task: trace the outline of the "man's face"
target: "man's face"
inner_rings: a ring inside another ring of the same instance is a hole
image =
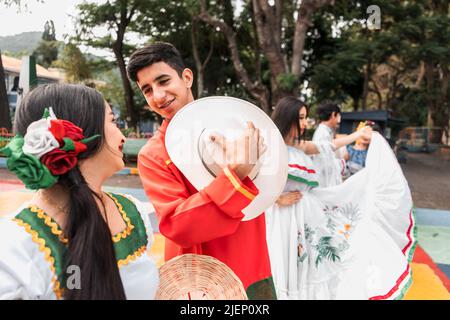
[[[340,113],[334,112],[333,111],[331,118],[332,122],[330,123],[332,124],[334,129],[336,129],[338,128],[341,121],[341,117]]]
[[[193,97],[191,89],[193,78],[192,70],[185,68],[180,78],[176,70],[164,62],[157,62],[138,71],[137,76],[137,83],[143,94],[150,108],[163,117],[170,120],[178,111],[188,103],[193,101]]]

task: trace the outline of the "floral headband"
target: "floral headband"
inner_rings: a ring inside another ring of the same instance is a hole
[[[83,135],[83,130],[69,121],[57,119],[52,108],[46,108],[43,117],[39,120],[32,123],[28,126],[25,136],[16,135],[5,148],[0,149],[7,157],[7,166],[9,170],[16,174],[19,179],[25,184],[26,188],[34,190],[48,188],[54,185],[58,180],[58,176],[65,174],[76,166],[78,160],[77,155],[87,150],[86,142],[87,143],[101,136],[97,135],[85,139]]]

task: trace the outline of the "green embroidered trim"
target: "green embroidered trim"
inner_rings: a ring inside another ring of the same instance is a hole
[[[51,268],[55,273],[61,288],[65,288],[67,274],[63,272],[64,266],[64,260],[67,250],[67,246],[62,242],[63,238],[54,233],[62,234],[62,231],[58,224],[42,210],[36,207],[32,206],[30,208],[26,208],[16,215],[15,220],[18,224],[25,227],[27,232],[37,234],[37,239],[44,247],[49,249],[49,256],[55,260]],[[119,211],[122,209],[126,214],[134,228],[133,228],[128,236],[113,244],[116,257],[119,267],[127,264],[142,254],[145,253],[148,241],[145,226],[138,210],[133,202],[125,197],[120,195],[109,194],[116,204],[120,204],[121,208],[118,206]],[[26,225],[29,225],[31,230],[28,230]],[[46,224],[47,219],[50,223]]]
[[[413,222],[412,237],[412,242],[413,240],[412,246],[408,254],[408,263],[411,263],[413,258],[414,254],[417,244],[417,227],[415,211],[415,207],[413,207],[412,210],[412,218]]]
[[[306,184],[309,186],[314,187],[320,186],[318,185],[320,184],[316,181],[312,181],[299,177],[296,176],[291,174],[288,174],[288,179],[289,179]]]
[[[133,202],[124,196],[115,194],[107,193],[114,200],[116,204],[121,204],[118,207],[119,211],[123,210],[128,218],[129,218],[133,228],[129,236],[125,238],[120,239],[120,241],[114,243],[114,246],[116,257],[120,265],[127,264],[134,254],[135,254],[144,247],[146,248],[148,241],[145,226],[138,210]]]
[[[399,294],[394,300],[402,300],[407,292],[410,288],[412,284],[413,281],[412,276],[412,270],[409,275],[409,279],[407,283],[404,286]]]
[[[277,300],[277,298],[273,280],[272,275],[271,277],[258,281],[252,284],[247,288],[246,292],[249,299],[250,300]]]
[[[415,207],[414,206],[411,210],[412,220],[413,225],[412,230],[412,242],[413,242],[411,247],[409,251],[407,259],[409,265],[412,261],[417,244],[417,227],[415,211]],[[404,285],[399,294],[395,299],[396,300],[402,300],[407,292],[410,288],[413,282],[412,273],[412,269],[410,270],[408,282]]]
[[[28,208],[23,210],[15,217],[16,221],[19,220],[29,225],[32,231],[35,231],[39,239],[44,239],[43,245],[50,250],[50,256],[54,259],[54,263],[55,273],[57,278],[61,285],[61,287],[65,287],[66,280],[65,277],[65,273],[62,271],[64,267],[64,257],[66,253],[67,249],[60,239],[56,234],[52,233],[52,229],[45,223],[44,219],[38,217],[38,209],[44,216],[48,217],[44,212],[36,207]],[[50,218],[52,223],[57,224],[54,220]]]

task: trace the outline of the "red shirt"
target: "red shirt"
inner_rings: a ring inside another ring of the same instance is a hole
[[[172,162],[169,157],[165,145],[165,133],[169,122],[164,120],[157,134],[151,138],[138,154],[138,169],[146,194],[154,206],[159,222],[159,231],[166,237],[165,248],[165,257],[166,261],[178,255],[189,253],[202,254],[214,257],[228,265],[241,280],[246,289],[263,280],[267,283],[255,286],[250,290],[260,299],[265,297],[274,298],[274,291],[269,294],[265,293],[261,295],[261,291],[269,291],[273,289],[268,251],[266,241],[265,218],[264,213],[249,221],[241,221],[244,216],[241,211],[247,206],[258,193],[258,189],[248,177],[241,181],[233,171],[228,167],[207,186],[201,190],[197,191]]]

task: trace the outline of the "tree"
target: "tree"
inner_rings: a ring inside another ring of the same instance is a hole
[[[9,112],[9,104],[5,84],[5,77],[4,70],[1,57],[1,51],[0,54],[0,126],[8,129],[9,130],[12,128],[10,115]],[[13,5],[17,6],[18,10],[20,10],[23,4],[21,0],[1,0],[0,3],[7,7],[9,7]],[[39,1],[41,0],[36,0]],[[26,3],[25,6],[26,8]]]
[[[47,20],[44,26],[44,31],[42,37],[43,40],[48,41],[56,41],[56,34],[53,20],[49,20],[48,22]]]
[[[46,68],[50,67],[53,62],[58,58],[58,53],[60,44],[56,40],[56,36],[55,31],[54,24],[52,20],[45,22],[44,31],[42,36],[42,40],[39,43],[37,48],[33,52],[33,54],[36,58],[36,62]]]
[[[423,63],[424,67],[424,76],[420,80],[424,81],[427,109],[428,109],[427,124],[430,127],[439,127],[444,130],[447,142],[449,138],[450,94],[449,82],[450,80],[450,39],[448,36],[450,32],[449,4],[448,0],[430,0],[421,2],[424,14],[417,17],[414,22],[414,26],[407,35],[407,37],[414,49],[412,51],[410,58]]]
[[[74,83],[79,83],[90,78],[91,76],[91,70],[89,64],[84,56],[80,50],[74,43],[69,43],[65,45],[59,60],[54,61],[53,66],[60,68],[65,70],[65,77],[67,82]]]
[[[131,29],[140,16],[152,5],[151,1],[139,0],[113,0],[103,4],[85,3],[78,5],[79,14],[76,19],[77,33],[76,41],[83,44],[96,48],[109,49],[113,52],[119,69],[124,90],[127,115],[127,121],[131,127],[136,127],[139,120],[139,110],[135,107],[134,98],[134,93],[126,72],[125,56],[130,54],[134,46],[128,45],[125,41],[125,35],[127,31]],[[93,32],[95,28],[105,28],[109,33],[102,37],[95,36]]]
[[[6,88],[4,78],[5,80],[5,76],[1,57],[1,50],[0,53],[0,128],[5,128],[9,130],[11,130],[12,129],[9,106]]]
[[[18,10],[21,10],[22,6],[23,5],[26,11],[27,7],[27,3],[26,5],[25,1],[19,0],[1,0],[0,3],[1,5],[1,3],[7,7],[13,6],[13,5],[17,6]],[[41,0],[36,0],[34,1],[43,3],[45,1]]]
[[[228,20],[213,15],[210,11],[211,4],[205,0],[201,0],[201,10],[199,16],[204,22],[220,30],[226,37],[234,67],[244,85],[267,113],[271,112],[271,100],[275,102],[284,95],[297,93],[302,71],[301,65],[303,60],[304,47],[308,29],[312,25],[311,18],[312,14],[321,7],[329,5],[335,1],[328,0],[303,0],[299,4],[296,0],[292,3],[275,0],[271,6],[267,0],[253,0],[247,4],[248,12],[253,23],[253,33],[258,42],[258,46],[255,50],[256,55],[263,54],[270,71],[270,89],[261,83],[263,79],[252,80],[242,62],[237,41],[237,36],[235,30],[235,22],[232,14],[228,14]],[[223,0],[222,3],[225,9],[232,7],[230,0]],[[254,60],[260,63],[260,56]],[[293,30],[293,36],[287,31]]]

